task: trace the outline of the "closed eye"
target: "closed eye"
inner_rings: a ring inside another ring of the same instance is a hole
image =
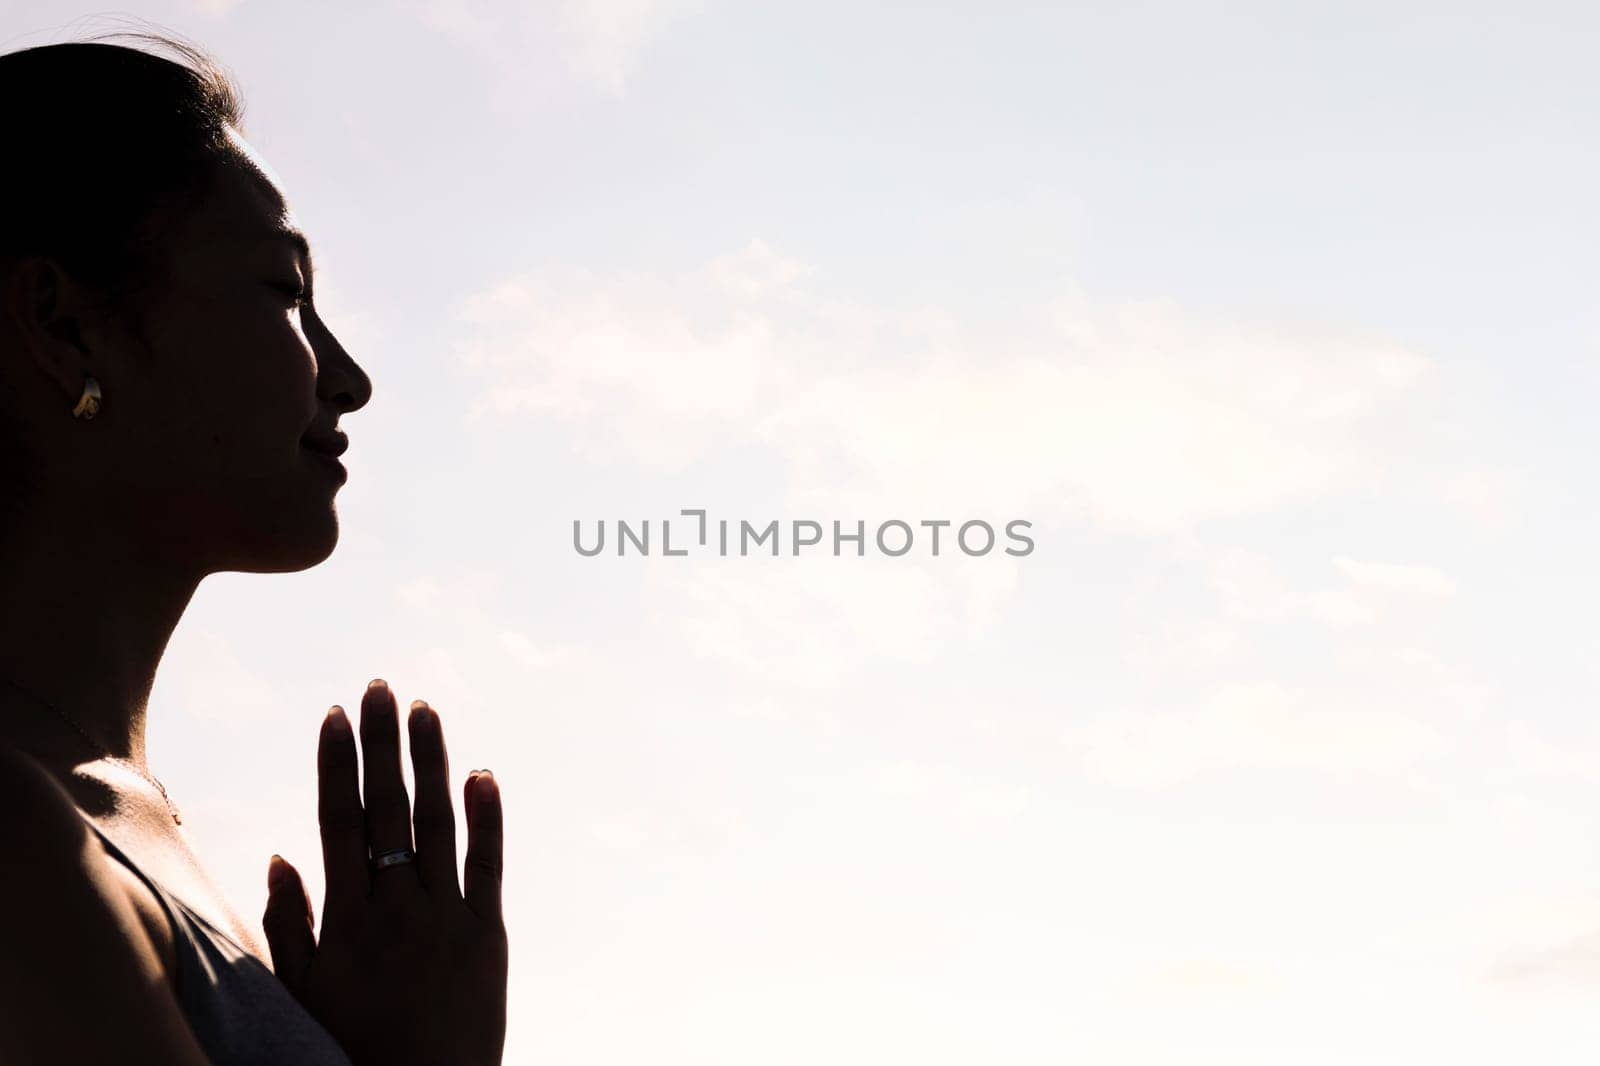
[[[272,287],[282,293],[296,307],[303,306],[310,303],[310,292],[297,280],[274,283]]]

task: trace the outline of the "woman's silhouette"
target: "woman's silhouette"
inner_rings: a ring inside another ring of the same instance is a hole
[[[414,810],[401,777],[398,706],[382,681],[364,691],[357,728],[335,707],[324,721],[318,750],[319,808],[327,889],[318,938],[298,873],[274,856],[264,923],[273,961],[208,879],[182,834],[178,808],[146,766],[145,711],[160,656],[201,579],[217,571],[279,572],[306,569],[328,557],[338,536],[334,497],[345,477],[339,419],[369,402],[371,383],[317,313],[308,250],[276,181],[240,135],[238,98],[219,70],[193,49],[155,36],[39,47],[0,56],[7,161],[0,168],[0,836],[6,851],[0,886],[0,1062],[473,1064],[499,1062],[505,1027],[506,940],[500,913],[501,821],[498,788],[488,773],[470,775],[464,788],[468,830],[464,876],[458,878],[451,795],[439,716],[418,701],[407,716],[416,793]],[[366,771],[357,785],[357,742]]]

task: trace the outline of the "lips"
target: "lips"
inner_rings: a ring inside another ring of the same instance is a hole
[[[347,436],[341,432],[336,432],[330,435],[313,437],[309,436],[305,437],[302,442],[303,446],[311,450],[332,458],[337,458],[347,450],[349,442]]]

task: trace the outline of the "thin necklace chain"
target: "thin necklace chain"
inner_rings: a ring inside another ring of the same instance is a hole
[[[35,703],[46,708],[70,728],[104,759],[125,767],[152,785],[160,794],[176,824],[181,824],[181,813],[173,802],[163,784],[151,774],[129,759],[113,754],[102,744],[94,739],[82,725],[60,708],[24,689],[8,679],[0,678],[8,687],[27,697]]]

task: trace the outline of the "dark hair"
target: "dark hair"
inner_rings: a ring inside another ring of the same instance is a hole
[[[121,291],[140,270],[155,265],[149,252],[161,223],[207,188],[216,165],[233,157],[225,129],[241,121],[241,97],[227,74],[196,47],[161,34],[121,32],[79,42],[40,46],[0,55],[0,99],[6,102],[0,121],[0,143],[7,145],[7,162],[0,170],[0,260],[29,255],[48,255],[76,278],[112,294]]]
[[[116,31],[78,42],[35,47],[0,55],[0,141],[8,149],[0,173],[0,270],[29,254],[50,257],[77,280],[98,291],[108,310],[126,318],[136,332],[143,331],[137,296],[161,273],[162,258],[154,253],[163,228],[179,217],[182,207],[201,198],[220,168],[237,157],[228,143],[227,126],[240,124],[242,99],[227,74],[196,47],[163,34]],[[34,462],[9,419],[0,418],[0,528],[14,518],[33,488]]]

